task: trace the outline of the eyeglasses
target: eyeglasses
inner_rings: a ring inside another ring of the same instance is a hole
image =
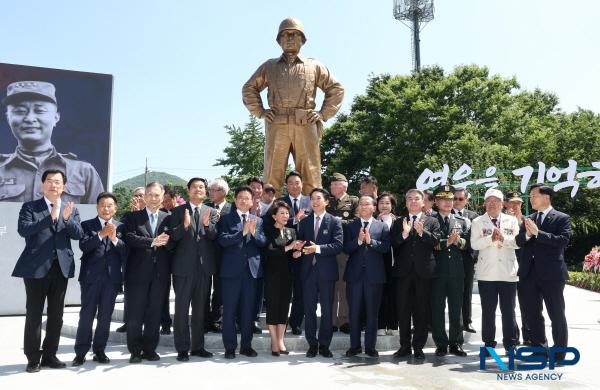
[[[463,201],[467,199],[465,198],[461,198],[455,197],[454,200],[457,201]]]

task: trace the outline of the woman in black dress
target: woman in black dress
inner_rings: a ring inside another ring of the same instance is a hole
[[[264,263],[264,291],[266,302],[266,320],[271,338],[273,356],[290,353],[286,350],[283,339],[285,332],[292,292],[293,278],[290,266],[293,250],[296,243],[296,233],[294,229],[286,227],[289,217],[289,206],[284,201],[277,201],[269,210],[266,218],[271,218],[275,221],[269,224],[265,223],[265,232],[268,244],[266,249]]]
[[[392,276],[393,248],[389,248],[391,250],[384,254],[385,267],[386,271],[386,282],[384,286],[379,312],[378,325],[378,336],[397,334],[398,328],[398,322],[396,313],[395,298],[395,288],[394,286],[395,280]],[[393,223],[396,219],[394,212],[396,205],[396,200],[393,194],[388,192],[384,192],[380,194],[377,200],[378,219],[387,224],[390,229]]]

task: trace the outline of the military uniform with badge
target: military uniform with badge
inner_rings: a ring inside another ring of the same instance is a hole
[[[445,356],[449,345],[451,353],[460,356],[464,356],[461,347],[464,341],[463,337],[461,317],[461,311],[463,299],[464,279],[463,252],[468,249],[469,231],[469,225],[465,218],[449,213],[445,216],[441,209],[436,216],[440,225],[440,242],[434,248],[433,252],[436,260],[436,264],[432,289],[432,336],[437,347],[436,356]],[[436,187],[434,194],[437,199],[445,199],[454,200],[454,187],[447,185]],[[449,336],[445,331],[445,314],[446,300],[448,301],[449,321]],[[458,233],[459,238],[448,246],[449,238],[453,232]]]
[[[13,153],[5,154],[0,154],[0,201],[17,202],[24,202],[43,197],[42,180],[43,172],[49,169],[57,169],[65,172],[67,179],[66,187],[61,198],[65,201],[71,201],[78,204],[95,204],[98,195],[105,190],[96,169],[89,163],[78,159],[77,155],[70,153],[58,153],[49,140],[54,127],[59,118],[58,111],[48,114],[43,112],[43,108],[35,108],[42,112],[29,112],[27,105],[32,102],[53,103],[56,107],[55,87],[50,83],[38,81],[20,81],[9,85],[7,89],[7,96],[2,102],[7,108],[7,118],[14,134],[19,144]],[[25,147],[26,142],[38,147],[35,151]],[[49,146],[43,150],[39,150],[40,144]]]
[[[349,329],[348,306],[346,296],[346,286],[343,277],[348,259],[348,254],[341,252],[336,257],[338,265],[338,270],[340,279],[336,282],[334,297],[333,316],[333,322],[334,328],[339,328],[345,333],[349,333]],[[342,222],[342,226],[345,230],[347,224],[356,218],[356,214],[359,202],[359,198],[355,196],[346,193],[338,199],[332,196],[325,210],[331,214]],[[345,176],[340,173],[334,173],[331,178],[331,182],[348,182]]]

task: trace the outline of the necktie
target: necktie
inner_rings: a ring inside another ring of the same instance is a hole
[[[498,227],[498,219],[496,218],[492,218],[492,220],[491,220],[495,227]]]
[[[151,232],[153,236],[156,235],[156,231],[157,223],[156,216],[153,212],[153,214],[150,214],[150,220],[151,228],[152,232]]]
[[[293,207],[294,215],[297,215],[298,211],[298,207],[297,200],[295,197],[293,200]]]
[[[195,207],[194,210],[194,220],[196,232],[196,236],[198,236],[200,227],[199,226],[200,222],[199,211],[199,207]]]
[[[315,219],[314,232],[314,240],[315,244],[317,240],[317,233],[318,235],[320,217],[318,216],[317,215]],[[313,256],[312,264],[315,265],[316,263],[316,255]]]
[[[245,224],[247,219],[247,214],[242,214],[242,223]]]
[[[462,217],[463,213],[462,215],[462,211],[458,211],[458,215]]]
[[[366,229],[369,223],[369,221],[364,221],[363,224],[363,229]]]
[[[538,228],[541,227],[542,221],[543,223],[542,217],[543,219],[543,212],[538,212],[537,214],[536,221],[536,226],[537,224]]]
[[[418,216],[414,215],[413,214],[411,224],[411,228],[410,235],[413,236],[416,234],[416,230],[414,229],[414,225],[416,221],[417,217]]]
[[[449,219],[447,215],[445,218],[444,216],[444,228],[446,232],[447,234],[449,230]]]

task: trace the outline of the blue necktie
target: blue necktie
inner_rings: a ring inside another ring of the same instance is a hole
[[[151,214],[150,217],[150,221],[152,232],[151,232],[153,236],[156,235],[156,231],[157,223],[156,215],[155,214]]]

